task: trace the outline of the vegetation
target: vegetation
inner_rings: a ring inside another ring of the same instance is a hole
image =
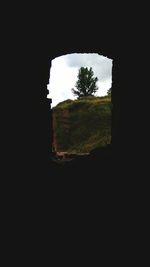
[[[89,70],[87,67],[81,67],[79,70],[78,75],[78,79],[75,86],[77,90],[76,91],[73,87],[72,91],[75,96],[81,97],[86,96],[90,96],[94,94],[98,89],[97,85],[96,84],[98,80],[98,78],[97,77],[93,77],[94,73],[91,67]]]
[[[112,90],[112,88],[109,88],[107,92],[107,95],[111,96]]]
[[[54,128],[58,151],[64,151],[72,153],[86,153],[98,147],[103,147],[111,142],[111,100],[110,96],[100,97],[91,96],[87,96],[74,100],[67,100],[60,103],[53,109],[53,117],[55,121]]]

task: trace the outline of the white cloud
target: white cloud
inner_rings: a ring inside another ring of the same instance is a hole
[[[50,70],[50,78],[49,85],[46,87],[49,89],[49,93],[48,98],[52,98],[52,107],[58,104],[58,103],[67,99],[76,99],[73,95],[71,90],[75,85],[77,78],[78,71],[81,66],[86,67],[92,67],[94,72],[94,76],[97,76],[99,80],[97,84],[99,88],[96,94],[98,96],[106,95],[108,90],[111,86],[112,79],[111,74],[112,76],[112,60],[97,54],[70,54],[63,56],[59,57],[52,60],[52,66]]]

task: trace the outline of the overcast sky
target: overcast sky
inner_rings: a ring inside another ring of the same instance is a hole
[[[75,54],[70,54],[58,57],[52,60],[52,64],[51,64],[49,84],[47,86],[49,93],[48,98],[52,98],[52,107],[56,106],[58,103],[68,99],[76,99],[71,90],[73,88],[75,88],[75,84],[77,80],[78,71],[80,67],[88,67],[88,68],[92,67],[94,73],[94,77],[97,77],[98,79],[97,85],[99,89],[95,94],[95,96],[103,96],[107,94],[107,89],[111,88],[112,80],[112,59],[99,55],[95,53],[86,54],[74,53]]]

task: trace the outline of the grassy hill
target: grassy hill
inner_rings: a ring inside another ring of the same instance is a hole
[[[111,99],[109,96],[101,97],[90,96],[86,97],[83,97],[76,100],[67,100],[60,103],[55,107],[53,109],[53,116],[54,138],[54,145],[57,151],[64,151],[72,153],[87,153],[96,148],[105,146],[106,144],[110,144],[111,138]]]

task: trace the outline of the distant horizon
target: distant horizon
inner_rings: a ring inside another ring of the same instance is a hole
[[[87,54],[87,53],[82,54],[78,53],[71,54],[65,55],[53,59],[51,63],[49,84],[46,86],[49,91],[48,98],[52,98],[52,107],[55,107],[59,103],[68,99],[73,100],[77,98],[73,94],[71,90],[73,88],[75,88],[75,84],[77,80],[78,71],[80,67],[92,67],[94,73],[94,77],[98,77],[98,81],[97,84],[99,89],[93,96],[106,96],[108,91],[112,86],[112,62],[113,60],[95,53],[91,53]]]
[[[79,98],[89,97],[88,96],[83,96],[75,99],[70,99],[70,98],[63,100],[62,101],[56,104],[56,106],[54,106],[52,108],[56,107],[59,104],[69,100],[70,101],[71,100],[71,101],[74,101],[74,100],[79,100]],[[90,95],[94,97],[97,97],[97,98],[105,98],[105,97],[109,97],[107,94],[102,96]],[[89,96],[90,97],[90,96]]]

